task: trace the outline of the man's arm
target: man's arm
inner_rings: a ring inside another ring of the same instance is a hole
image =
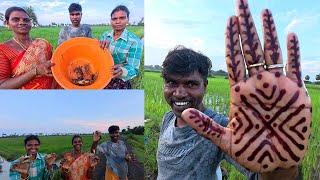
[[[97,153],[96,150],[97,152],[97,147],[100,140],[102,138],[101,133],[100,131],[95,131],[93,134],[93,143],[92,143],[90,152],[93,153]]]
[[[91,146],[91,151],[90,152],[92,153],[96,153],[96,150],[98,145],[98,141],[95,142],[94,140]]]

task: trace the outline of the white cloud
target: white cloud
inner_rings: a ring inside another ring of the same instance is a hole
[[[289,32],[293,32],[293,28],[294,29],[301,24],[300,20],[298,19],[294,19],[286,26],[285,31],[285,33],[288,34]]]
[[[51,24],[52,22],[59,23],[70,23],[68,13],[60,11],[58,12],[53,12],[49,14],[44,14],[38,15],[38,20],[40,24]]]
[[[320,60],[304,60],[301,62],[302,70],[303,71],[310,73],[320,73]]]
[[[16,4],[12,1],[4,1],[0,3],[0,8],[7,8],[15,5]]]
[[[80,4],[82,5],[85,4],[86,0],[80,0],[79,3]]]
[[[84,10],[81,23],[90,24],[105,23],[109,23],[110,18],[109,17],[107,13],[108,12],[100,12],[93,9],[90,9],[85,11]]]
[[[66,8],[68,5],[69,4],[60,0],[54,0],[51,2],[44,2],[40,0],[31,0],[26,4],[29,6],[37,7],[38,8],[46,11],[50,11],[54,8],[60,7],[62,8]]]
[[[184,4],[177,0],[168,0],[167,2],[171,5],[176,6],[180,6],[178,5]]]
[[[66,125],[66,126],[70,126],[74,127],[87,129],[91,129],[92,131],[97,130],[101,131],[105,131],[107,127],[106,122],[107,121],[102,121],[86,120],[67,120],[62,123]]]
[[[109,126],[114,125],[118,125],[120,128],[121,129],[127,128],[127,126],[133,127],[141,125],[143,125],[143,119],[139,120],[135,120],[132,119],[128,120],[66,120],[62,123],[70,127],[76,127],[80,129],[83,129],[94,132],[92,131],[98,130],[104,132],[106,131]]]
[[[297,29],[304,30],[309,29],[307,28],[312,28],[319,23],[320,19],[320,15],[318,14],[309,14],[301,15],[300,13],[300,16],[294,17],[290,21],[288,25],[286,26],[285,31],[286,34],[293,31],[297,31]]]
[[[195,49],[204,49],[204,40],[202,38],[194,37],[192,38],[191,39],[191,43]]]
[[[17,133],[19,134],[24,133],[45,133],[49,134],[56,133],[89,133],[98,130],[105,133],[110,125],[118,125],[122,129],[126,129],[127,126],[134,127],[139,126],[144,124],[143,118],[141,119],[119,120],[101,120],[85,119],[87,120],[81,119],[71,119],[51,121],[49,123],[45,121],[40,121],[36,123],[28,123],[28,119],[22,122],[21,121],[13,120],[12,117],[10,118],[1,115],[0,124],[1,124],[0,133],[6,133],[10,134]]]

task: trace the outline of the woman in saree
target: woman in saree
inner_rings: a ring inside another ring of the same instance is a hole
[[[86,153],[82,152],[82,140],[81,136],[77,135],[74,135],[72,139],[73,150],[64,154],[60,164],[60,168],[62,173],[62,178],[66,180],[87,180],[92,179],[95,166],[97,165],[99,161],[98,157],[91,153]]]
[[[56,84],[52,76],[50,67],[54,65],[50,61],[52,54],[52,47],[48,41],[39,38],[33,39],[30,36],[30,32],[32,24],[31,19],[25,10],[19,7],[9,7],[5,13],[5,25],[13,32],[13,38],[5,42],[0,44],[0,89],[50,89],[55,88]]]

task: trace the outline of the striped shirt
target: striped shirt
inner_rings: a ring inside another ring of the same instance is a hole
[[[29,180],[45,180],[49,179],[52,174],[52,171],[48,171],[46,167],[45,159],[45,155],[43,154],[38,153],[36,159],[31,163],[29,171]],[[21,178],[21,174],[15,171],[10,171],[9,178],[10,176],[10,180],[20,180]],[[19,158],[11,163],[10,168],[11,170],[12,165],[18,162],[19,162]]]
[[[115,40],[113,38],[114,31],[113,30],[110,32],[106,32],[102,35],[101,40],[107,40],[110,42],[109,47],[109,51],[111,52],[114,62],[114,64],[122,64],[124,69],[127,71],[125,72],[124,72],[120,78],[125,81],[127,81],[134,78],[134,77],[138,75],[139,71],[140,62],[142,57],[143,46],[141,41],[137,36],[125,29],[119,38]]]

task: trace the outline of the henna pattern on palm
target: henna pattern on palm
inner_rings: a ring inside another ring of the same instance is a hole
[[[250,77],[246,78],[245,64],[250,65],[254,63],[259,63],[264,61],[259,57],[264,57],[267,65],[277,64],[282,63],[282,57],[274,22],[270,11],[265,9],[262,13],[262,17],[264,30],[264,51],[260,50],[261,46],[252,19],[248,5],[246,0],[238,0],[238,16],[230,17],[227,24],[226,33],[226,60],[228,71],[230,85],[231,97],[229,117],[229,125],[225,128],[217,124],[207,116],[194,109],[187,109],[181,114],[184,120],[199,133],[212,141],[239,163],[245,167],[255,172],[266,172],[271,171],[277,168],[288,168],[298,165],[306,152],[307,148],[308,139],[310,135],[311,115],[311,101],[301,79],[300,54],[298,39],[295,34],[289,34],[287,40],[288,59],[287,63],[286,76],[281,68],[270,69],[266,69],[262,66],[255,67],[251,70]],[[242,52],[239,37],[239,33],[242,44]]]

